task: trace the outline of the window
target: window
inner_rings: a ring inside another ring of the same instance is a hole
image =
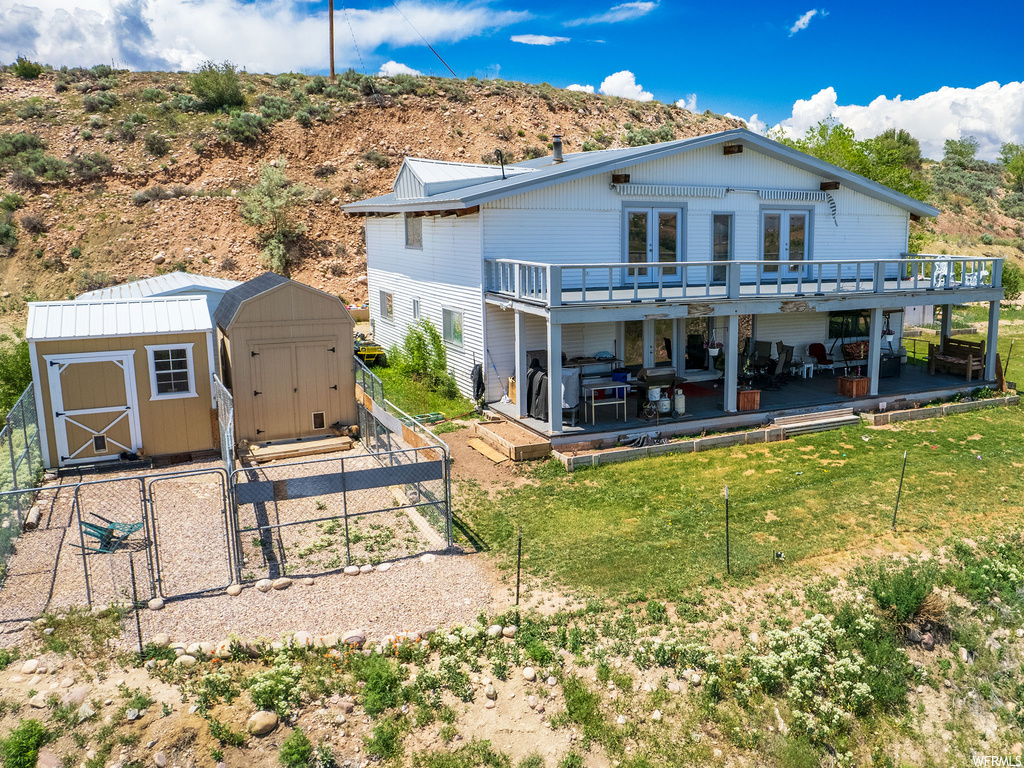
[[[182,398],[197,396],[195,385],[192,344],[179,345],[155,345],[146,347],[148,355],[151,391],[151,400]]]
[[[422,231],[423,217],[410,213],[406,213],[404,218],[405,224],[405,246],[408,248],[415,248],[419,249],[423,248]]]
[[[393,319],[393,296],[390,292],[380,291],[380,315],[382,319],[391,320]]]
[[[453,310],[445,309],[442,311],[443,329],[443,337],[445,342],[462,347],[463,341],[463,317],[462,313]]]
[[[870,333],[870,310],[854,310],[856,311],[829,312],[829,338],[850,340],[860,337],[868,337]]]
[[[412,316],[414,320],[418,320],[420,317],[420,303],[419,299],[412,299]]]

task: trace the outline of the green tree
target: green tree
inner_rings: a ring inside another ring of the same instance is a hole
[[[976,161],[976,154],[980,146],[978,140],[973,136],[968,136],[957,140],[949,139],[945,140],[943,165],[951,165],[966,169],[972,167]]]
[[[15,403],[32,381],[32,376],[28,343],[20,332],[16,331],[16,337],[0,336],[0,412],[6,414]]]
[[[1004,143],[1001,148],[1000,160],[1005,167],[1009,180],[1009,187],[1012,192],[1024,192],[1024,144]]]
[[[218,65],[212,61],[206,61],[190,76],[188,81],[190,90],[200,99],[204,110],[213,111],[244,105],[244,99],[241,89],[239,77],[233,64],[227,61]]]
[[[919,141],[905,130],[892,128],[887,130],[872,140],[875,152],[880,155],[885,155],[905,166],[916,170],[921,168],[922,159]]]
[[[289,217],[292,207],[308,195],[305,185],[290,183],[284,171],[284,162],[279,160],[277,166],[266,164],[261,167],[259,182],[243,194],[240,210],[242,218],[259,230],[258,237],[264,249],[262,255],[264,261],[274,272],[283,273],[289,262],[288,250],[305,230],[305,226]]]

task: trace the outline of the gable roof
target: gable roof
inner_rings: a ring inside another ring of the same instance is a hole
[[[212,331],[212,324],[206,299],[201,296],[138,299],[90,300],[30,303],[25,339],[33,342],[88,338],[138,336]]]
[[[272,272],[267,272],[241,284],[225,293],[215,312],[213,319],[216,325],[223,329],[228,328],[239,310],[243,302],[254,297],[290,282],[287,278]]]
[[[348,204],[344,208],[347,213],[394,213],[428,210],[458,210],[480,205],[514,195],[698,149],[728,143],[745,145],[758,152],[817,175],[839,181],[845,186],[920,216],[938,216],[938,209],[857,174],[793,149],[746,129],[733,129],[724,132],[639,147],[566,154],[562,163],[554,163],[551,157],[538,158],[506,167],[508,179],[482,180],[467,174],[464,186],[431,193],[429,188],[424,188],[417,198],[405,196],[412,190],[404,188],[388,194]]]
[[[502,179],[501,166],[464,163],[420,158],[406,158],[396,178],[393,187],[397,195],[407,198],[429,196],[472,185]],[[529,169],[506,166],[505,176],[530,172]]]
[[[165,274],[86,292],[79,295],[76,300],[98,300],[143,298],[173,295],[186,292],[203,293],[223,293],[241,284],[237,281],[201,275],[186,272],[176,271]]]

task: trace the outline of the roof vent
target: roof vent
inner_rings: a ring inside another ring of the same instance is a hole
[[[562,136],[557,134],[553,136],[553,163],[560,163],[564,162],[563,151]]]

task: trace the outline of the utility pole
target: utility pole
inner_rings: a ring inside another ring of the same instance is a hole
[[[334,5],[333,0],[328,0],[329,8],[329,34],[330,56],[330,79],[333,83],[335,79],[335,65],[334,26]]]

